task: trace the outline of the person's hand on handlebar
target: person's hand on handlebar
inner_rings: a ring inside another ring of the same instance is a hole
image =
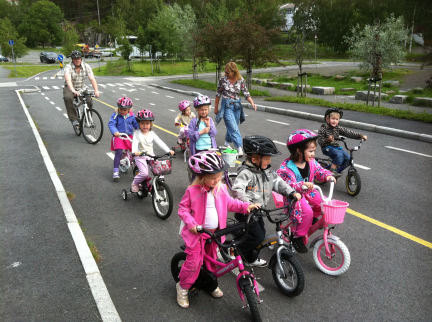
[[[195,226],[190,229],[188,230],[193,234],[198,234],[197,227],[199,226]]]
[[[302,197],[302,195],[300,193],[296,192],[291,195],[293,197],[291,198],[296,198],[298,202],[299,201],[300,201]]]
[[[169,152],[172,157],[175,153],[173,150],[170,150]]]
[[[252,210],[261,208],[261,205],[257,203],[253,204],[250,204],[248,207],[248,212],[249,214]]]
[[[304,181],[303,186],[306,186],[308,190],[313,190],[314,186],[315,185],[311,182],[305,182]]]
[[[333,175],[329,175],[331,176],[326,177],[326,181],[329,182],[333,181],[334,182],[336,183],[337,180],[336,179]]]
[[[119,137],[120,133],[121,132],[116,132],[113,134],[115,137]]]
[[[367,140],[367,136],[365,135],[363,135],[361,139],[365,141]]]

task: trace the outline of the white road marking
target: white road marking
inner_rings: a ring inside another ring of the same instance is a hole
[[[108,152],[106,153],[108,157],[110,157],[113,161],[114,159],[114,153],[112,152]]]
[[[115,85],[119,86],[123,86],[123,84],[119,83],[115,83]]]
[[[430,155],[425,154],[412,151],[398,148],[389,146],[384,146],[387,148],[396,150],[400,151],[414,154],[427,157],[432,158],[432,156]]]
[[[43,77],[43,80],[46,80],[47,78],[48,77]]]
[[[52,101],[50,101],[50,104],[54,105],[56,104]]]
[[[147,103],[150,105],[155,106],[157,104],[153,103]]]
[[[68,115],[66,113],[62,114],[68,119]]]
[[[159,93],[157,92],[151,91],[151,93],[159,95]]]
[[[108,86],[104,84],[98,84],[98,86],[105,88]]]
[[[47,97],[45,97],[46,100],[51,100]]]
[[[173,97],[168,95],[164,95],[168,98],[175,98]]]
[[[39,77],[35,77],[35,80],[39,80]]]
[[[55,77],[51,77],[51,79],[55,79]]]
[[[116,85],[109,83],[106,85],[113,87],[117,86]]]
[[[354,163],[355,165],[355,167],[360,168],[366,170],[370,170],[371,168],[357,164],[358,163]]]
[[[47,90],[51,89],[47,86],[42,86],[43,89]]]
[[[139,98],[134,98],[134,100],[139,101]]]
[[[61,108],[56,106],[56,110],[57,108],[60,112],[62,109]]]
[[[269,119],[266,119],[267,121],[283,125],[291,125],[287,123],[286,123],[273,120]]]
[[[57,89],[61,89],[57,86],[52,86],[53,88],[59,90]]]
[[[167,109],[170,111],[175,113],[176,111],[172,109]]]

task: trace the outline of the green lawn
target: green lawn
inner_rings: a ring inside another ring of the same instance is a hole
[[[57,64],[52,64],[54,65],[40,66],[27,66],[29,65],[23,66],[18,65],[16,66],[17,76],[19,78],[27,78],[46,71],[51,70],[56,70],[60,71],[59,65]],[[8,77],[11,78],[15,78],[15,70],[13,64],[5,66],[6,65],[2,65],[2,67],[11,71],[11,72]]]

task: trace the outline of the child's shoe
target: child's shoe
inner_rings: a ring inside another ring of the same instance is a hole
[[[230,145],[226,140],[224,144],[222,147],[222,149],[225,149],[223,150],[227,149],[231,149],[231,146]]]
[[[244,155],[244,153],[242,147],[239,147],[238,150],[238,155],[239,157],[243,157]]]
[[[114,181],[118,181],[120,178],[118,170],[117,172],[113,172],[113,179]]]
[[[139,190],[139,185],[137,184],[132,183],[131,188],[131,192],[138,192]]]
[[[295,250],[300,253],[306,253],[308,252],[308,248],[305,245],[303,239],[303,237],[292,238],[291,242]]]
[[[188,290],[186,289],[181,288],[179,281],[176,285],[177,295],[177,301],[180,307],[181,306],[183,308],[187,308],[189,307]]]
[[[249,266],[254,267],[266,267],[267,265],[267,261],[258,258],[257,260],[252,263],[249,264]]]
[[[212,292],[210,292],[210,295],[214,298],[220,298],[224,295],[223,294],[222,290],[218,287]]]
[[[331,169],[332,174],[335,179],[337,179],[341,177],[341,173],[337,172],[337,170],[335,169]]]

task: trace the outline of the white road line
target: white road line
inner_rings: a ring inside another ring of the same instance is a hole
[[[48,77],[43,77],[43,80],[46,80],[47,78]]]
[[[139,98],[134,98],[134,100],[139,101]]]
[[[51,77],[51,79],[55,79],[55,77]]]
[[[175,113],[176,111],[172,109],[167,109],[170,111]]]
[[[121,83],[115,83],[115,85],[119,86],[123,86],[123,84]]]
[[[113,87],[117,86],[116,85],[109,83],[106,85]]]
[[[56,104],[52,101],[50,101],[50,104],[54,105]]]
[[[39,77],[35,77],[35,80],[39,80]]]
[[[157,92],[151,91],[151,93],[159,95],[159,93]]]
[[[384,146],[387,148],[396,150],[400,151],[414,154],[427,157],[432,158],[432,156],[430,155],[425,154],[412,151],[398,148],[389,146]]]
[[[47,90],[51,89],[47,86],[42,86],[43,89]]]
[[[46,100],[51,100],[47,97],[45,97]]]
[[[153,103],[147,103],[150,105],[155,106],[157,104]]]
[[[267,121],[283,125],[291,125],[287,123],[286,123],[273,120],[269,119],[266,119]]]
[[[278,144],[286,146],[286,143],[273,140],[273,142]]]
[[[104,84],[98,84],[98,86],[105,88],[108,86]]]
[[[106,153],[108,157],[110,157],[113,161],[114,159],[114,153],[112,152],[108,152]]]
[[[168,98],[175,98],[173,97],[168,95],[164,95]]]
[[[44,96],[45,96],[45,94],[41,92],[41,95]]]
[[[57,89],[61,89],[57,86],[52,86],[53,88],[59,90]]]
[[[360,168],[366,170],[370,170],[371,168],[357,164],[358,163],[355,163],[355,167]]]
[[[57,108],[60,112],[62,109],[61,108],[56,106],[56,110]]]
[[[145,91],[147,89],[141,88],[139,89]]]
[[[68,115],[66,113],[62,114],[68,119]]]

